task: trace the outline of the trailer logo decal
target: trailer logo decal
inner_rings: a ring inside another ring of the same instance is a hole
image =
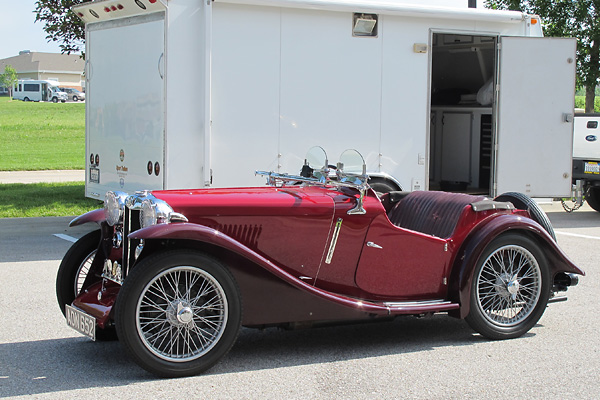
[[[597,139],[598,138],[594,135],[589,135],[585,137],[586,141],[591,142],[595,142]]]

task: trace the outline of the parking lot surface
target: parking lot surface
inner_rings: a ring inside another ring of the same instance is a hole
[[[145,372],[129,359],[117,342],[91,342],[66,326],[55,297],[55,277],[61,259],[73,240],[95,227],[90,225],[71,229],[67,227],[69,218],[0,219],[0,397],[54,399],[154,398],[271,399],[597,399],[600,389],[600,322],[598,315],[600,224],[600,214],[586,206],[572,214],[566,214],[558,204],[544,206],[556,230],[558,243],[574,262],[587,272],[578,286],[568,291],[569,301],[550,305],[538,324],[522,338],[504,341],[488,341],[474,333],[465,322],[442,315],[424,318],[402,317],[392,322],[290,331],[243,329],[235,346],[220,363],[203,375],[188,378],[160,380]]]

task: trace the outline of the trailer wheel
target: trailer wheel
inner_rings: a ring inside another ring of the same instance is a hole
[[[587,192],[587,195],[585,199],[587,201],[591,208],[598,212],[600,212],[600,187],[590,187]]]
[[[383,194],[388,193],[392,191],[398,190],[395,186],[386,181],[382,179],[378,179],[374,178],[369,180],[369,185],[375,192],[379,194]]]
[[[539,223],[553,239],[556,243],[556,237],[551,223],[546,214],[539,206],[539,205],[528,196],[518,192],[507,192],[498,196],[493,200],[504,202],[511,202],[516,208],[528,210],[530,212],[532,219]]]

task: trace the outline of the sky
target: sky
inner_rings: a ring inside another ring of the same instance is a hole
[[[28,50],[42,52],[60,53],[60,49],[57,42],[53,42],[48,43],[45,38],[46,34],[43,30],[43,24],[39,22],[35,23],[35,15],[33,11],[35,8],[35,0],[0,0],[0,8],[2,11],[2,16],[0,24],[0,59],[16,56],[23,50]],[[483,7],[483,0],[478,0],[478,7]],[[459,0],[463,2],[466,0]]]
[[[33,11],[35,8],[35,0],[0,0],[0,6],[2,16],[0,26],[0,59],[16,56],[23,50],[28,50],[42,52],[60,53],[60,48],[56,42],[51,42],[49,44],[45,38],[46,34],[43,30],[43,24],[39,22],[35,23],[35,15]]]

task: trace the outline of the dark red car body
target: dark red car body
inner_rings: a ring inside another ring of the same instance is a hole
[[[509,231],[517,231],[531,237],[543,247],[550,262],[553,278],[562,273],[583,274],[560,249],[546,231],[523,210],[487,208],[477,212],[473,204],[483,200],[473,196],[437,192],[416,192],[406,197],[421,205],[411,211],[413,221],[428,221],[432,232],[424,232],[394,225],[389,218],[389,195],[380,200],[371,190],[364,200],[365,215],[347,215],[354,206],[358,195],[352,189],[309,186],[280,187],[154,191],[151,195],[166,202],[177,212],[186,216],[190,222],[160,224],[137,230],[129,234],[130,239],[146,241],[142,257],[166,247],[200,248],[225,262],[239,284],[244,306],[242,324],[246,326],[264,326],[284,324],[305,324],[309,322],[369,319],[404,314],[419,314],[447,311],[452,315],[463,318],[469,313],[469,299],[475,264],[483,250],[496,236]],[[88,287],[72,304],[96,318],[100,327],[108,326],[119,286],[115,284],[98,282]],[[103,223],[103,210],[97,210],[75,219],[71,225],[93,222]],[[325,263],[335,225],[341,219],[341,227],[330,263]],[[111,227],[104,226],[103,232],[112,235]],[[436,236],[441,231],[447,232],[447,237]],[[98,291],[105,291],[99,300]]]

